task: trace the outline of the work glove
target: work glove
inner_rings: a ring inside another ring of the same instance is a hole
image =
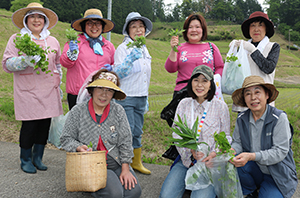
[[[25,56],[24,59],[24,61],[29,65],[27,66],[34,67],[36,63],[40,61],[41,57],[38,55],[34,55],[36,56]]]
[[[133,48],[133,50],[131,52],[125,59],[127,61],[133,62],[139,59],[140,57],[141,59],[143,55],[142,53],[142,49],[140,48]]]
[[[103,69],[107,69],[108,71],[112,71],[112,66],[110,64],[106,64],[102,67],[100,68]]]
[[[232,40],[230,44],[229,43],[229,47],[230,49],[233,44],[233,42],[234,44],[235,42],[234,47],[239,47],[242,40]]]
[[[247,50],[250,54],[254,52],[256,49],[256,48],[252,43],[245,41],[243,41],[243,45],[245,50]]]
[[[71,40],[69,43],[69,48],[72,53],[73,53],[73,50],[76,55],[77,53],[78,47],[77,40],[73,41],[75,40]]]

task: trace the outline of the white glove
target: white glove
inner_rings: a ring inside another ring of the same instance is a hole
[[[249,53],[253,53],[256,49],[256,48],[252,43],[245,41],[243,41],[243,43],[244,49],[248,51]]]
[[[24,59],[24,61],[29,65],[27,66],[34,67],[35,64],[40,61],[41,57],[38,55],[34,55],[36,56],[25,56]]]
[[[234,42],[235,42],[234,48],[235,47],[239,47],[242,40],[232,40],[230,44],[229,43],[229,47],[230,49]]]

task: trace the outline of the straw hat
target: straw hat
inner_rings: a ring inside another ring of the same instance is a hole
[[[123,91],[116,85],[117,81],[117,77],[113,74],[108,72],[101,72],[98,78],[98,79],[95,80],[86,87],[87,89],[95,87],[102,87],[109,88],[115,90],[115,94],[114,94],[113,98],[120,100],[122,100],[126,98],[126,95],[124,91]]]
[[[98,9],[89,9],[85,11],[84,16],[85,17],[76,20],[72,22],[71,27],[78,31],[83,32],[81,25],[81,21],[82,22],[86,20],[93,19],[99,19],[105,22],[105,25],[103,30],[101,31],[104,33],[110,32],[114,27],[115,26],[114,22],[108,19],[103,18],[102,12]]]
[[[246,77],[243,83],[242,88],[235,90],[232,95],[232,99],[234,103],[238,105],[243,107],[247,107],[247,106],[244,99],[243,90],[246,88],[257,85],[263,86],[269,90],[269,97],[267,101],[267,103],[270,103],[274,101],[277,97],[279,93],[279,92],[273,84],[265,83],[262,77],[253,75],[251,76]]]
[[[27,12],[33,10],[38,10],[42,11],[46,15],[49,20],[49,25],[48,29],[50,29],[54,27],[57,23],[58,22],[58,18],[57,14],[53,11],[47,8],[45,8],[39,3],[34,2],[29,4],[28,4],[26,8],[22,8],[14,12],[12,16],[12,21],[14,25],[20,29],[21,29],[24,27],[23,23],[23,19]]]
[[[266,29],[266,37],[267,35],[270,39],[274,34],[274,25],[269,19],[268,15],[260,11],[255,11],[257,12],[252,13],[247,20],[244,21],[241,26],[242,31],[245,38],[249,39],[251,38],[249,32],[250,24],[256,20],[259,20],[257,19],[264,21],[265,24],[267,28]]]
[[[147,18],[142,16],[137,12],[131,12],[131,14],[130,12],[126,18],[125,25],[124,23],[122,34],[125,35],[129,35],[129,34],[126,29],[129,23],[133,20],[139,20],[143,21],[146,27],[145,36],[147,36],[152,30],[152,26],[153,26],[151,21]]]

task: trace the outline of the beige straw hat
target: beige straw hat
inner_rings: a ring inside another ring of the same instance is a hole
[[[110,31],[115,27],[114,22],[111,21],[111,20],[103,18],[102,12],[98,9],[89,9],[85,11],[84,16],[85,17],[76,20],[72,22],[71,27],[78,31],[82,32],[83,31],[80,23],[86,20],[93,19],[99,19],[105,22],[105,25],[103,30],[101,31],[104,33],[106,33]]]
[[[270,103],[274,101],[277,97],[279,93],[279,92],[273,84],[265,83],[262,77],[253,75],[245,78],[243,83],[242,88],[235,90],[232,95],[232,99],[234,103],[238,105],[243,107],[247,107],[247,106],[244,99],[243,90],[246,88],[257,85],[263,86],[269,90],[269,97],[267,101],[267,103]]]
[[[45,8],[39,3],[34,2],[27,5],[27,7],[23,8],[22,8],[14,12],[12,16],[12,21],[14,25],[20,29],[21,29],[24,27],[23,23],[23,19],[27,12],[33,10],[37,10],[41,11],[46,15],[49,20],[49,25],[48,29],[50,29],[54,27],[57,23],[58,22],[58,18],[57,14],[53,11],[47,8]]]

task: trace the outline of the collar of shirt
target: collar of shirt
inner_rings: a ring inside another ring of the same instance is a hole
[[[260,121],[264,121],[266,117],[267,112],[268,112],[269,107],[267,104],[267,107],[264,113],[261,117],[261,118],[258,119],[257,122]],[[255,123],[252,112],[250,112],[249,121],[250,123],[255,125],[256,121]]]

